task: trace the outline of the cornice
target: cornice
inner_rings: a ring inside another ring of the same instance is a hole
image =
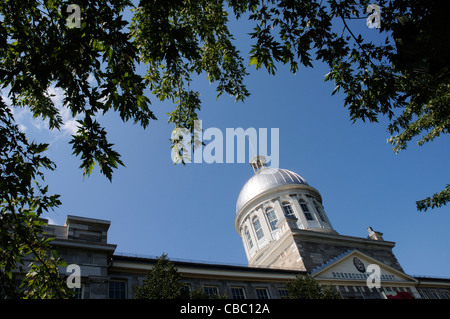
[[[382,240],[376,240],[365,238],[344,235],[322,232],[317,232],[312,230],[308,230],[294,229],[292,231],[294,238],[298,238],[304,241],[308,241],[316,243],[322,243],[342,245],[346,245],[350,244],[355,245],[361,247],[368,246],[373,247],[375,246],[382,249],[391,249],[395,246],[395,242]]]
[[[114,253],[115,249],[116,249],[117,245],[113,244],[101,243],[90,242],[71,239],[57,238],[51,241],[52,246],[64,247],[84,249],[97,250],[104,251],[112,253]]]

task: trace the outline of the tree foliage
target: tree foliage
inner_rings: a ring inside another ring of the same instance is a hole
[[[51,249],[51,238],[44,237],[42,229],[43,223],[39,218],[42,213],[58,206],[60,202],[57,195],[48,195],[48,187],[40,184],[35,180],[43,180],[44,176],[42,169],[54,170],[54,165],[47,157],[42,155],[48,145],[28,142],[25,136],[14,123],[14,119],[10,110],[0,100],[0,257],[0,298],[44,298],[67,297],[71,295],[57,268],[65,265],[59,258],[57,253]],[[21,282],[18,288],[16,282]]]
[[[67,1],[43,1],[32,0],[6,1],[0,3],[0,14],[4,17],[0,29],[0,47],[1,67],[0,76],[2,87],[9,87],[9,93],[13,106],[29,108],[35,117],[41,117],[48,120],[50,129],[59,129],[63,123],[59,111],[55,106],[47,90],[52,86],[64,92],[64,107],[68,107],[74,117],[79,117],[79,129],[71,141],[75,155],[81,156],[81,167],[88,176],[97,162],[100,170],[107,178],[111,179],[113,169],[122,163],[119,155],[108,141],[105,129],[100,126],[95,116],[113,110],[125,121],[132,120],[145,128],[154,117],[148,106],[150,101],[144,94],[145,84],[143,78],[136,73],[137,49],[129,40],[129,35],[125,28],[128,23],[123,18],[123,9],[131,5],[131,1],[76,1],[81,10],[81,19],[80,28],[70,28],[66,25],[69,14],[65,12],[68,5]]]
[[[205,73],[211,82],[218,82],[217,91],[219,96],[224,92],[231,94],[238,100],[243,100],[248,94],[242,81],[246,73],[240,54],[232,44],[233,38],[226,27],[229,13],[233,12],[236,18],[246,17],[255,24],[251,36],[254,41],[249,56],[249,63],[259,69],[263,67],[275,76],[278,64],[287,64],[292,72],[298,72],[300,66],[313,67],[314,60],[327,64],[331,71],[325,76],[325,81],[334,81],[335,87],[332,93],[342,92],[351,119],[376,122],[381,115],[391,120],[387,130],[392,136],[388,140],[395,152],[406,149],[409,142],[415,138],[419,138],[419,146],[431,141],[443,134],[449,133],[450,125],[449,83],[450,27],[446,21],[445,0],[381,0],[376,3],[382,8],[382,21],[379,29],[379,44],[351,30],[352,20],[366,19],[369,0],[287,1],[270,0],[188,1],[177,0],[168,2],[154,1],[141,1],[133,19],[131,33],[140,52],[141,60],[148,65],[146,79],[153,93],[161,99],[170,98],[176,106],[169,119],[177,126],[194,130],[193,124],[200,106],[199,93],[190,89],[191,75]],[[445,205],[450,199],[447,189],[417,203],[417,209],[424,210]]]
[[[391,120],[387,130],[392,136],[388,140],[395,152],[404,150],[412,139],[419,138],[419,146],[431,141],[443,134],[448,134],[450,129],[450,72],[449,68],[450,48],[450,27],[446,21],[446,0],[381,0],[376,2],[382,9],[381,24],[378,39],[385,38],[380,44],[352,31],[351,20],[367,19],[366,9],[369,1],[329,0],[322,1],[247,1],[251,19],[256,25],[251,35],[256,41],[250,53],[250,63],[258,68],[265,67],[270,73],[275,74],[277,63],[289,65],[291,72],[297,72],[300,64],[306,67],[313,67],[313,61],[320,61],[329,66],[330,72],[325,76],[325,81],[334,81],[336,87],[332,93],[342,92],[345,104],[353,121],[359,120],[376,122],[381,115]],[[418,210],[424,210],[445,205],[450,201],[448,188],[425,200],[417,202]]]
[[[174,263],[168,259],[167,254],[163,254],[152,267],[152,269],[147,273],[142,285],[136,287],[134,297],[137,299],[223,299],[227,297],[225,296],[216,295],[211,297],[204,293],[201,288],[193,291],[186,289],[181,281],[182,277]]]
[[[59,129],[63,122],[47,91],[51,85],[64,91],[64,104],[79,121],[79,128],[71,142],[74,154],[80,157],[84,175],[90,175],[96,162],[101,172],[111,180],[113,170],[123,164],[118,153],[108,141],[106,130],[96,121],[96,115],[116,110],[124,121],[132,120],[145,128],[155,117],[149,108],[150,101],[144,91],[147,86],[158,100],[171,100],[175,105],[168,122],[194,131],[194,123],[201,105],[200,93],[192,89],[192,74],[205,74],[209,81],[217,84],[217,95],[227,93],[242,102],[249,94],[244,84],[246,72],[242,56],[233,43],[234,39],[227,26],[232,11],[236,18],[246,17],[256,25],[250,34],[254,41],[250,54],[250,64],[276,74],[277,64],[287,64],[292,72],[297,72],[300,66],[313,67],[312,61],[322,61],[331,68],[325,79],[336,83],[333,94],[341,90],[352,120],[377,121],[379,115],[385,115],[392,121],[388,128],[395,151],[404,150],[410,140],[424,132],[420,145],[449,132],[448,47],[449,27],[445,22],[444,1],[434,0],[379,0],[383,16],[379,33],[387,38],[383,44],[377,45],[352,32],[348,21],[366,18],[367,0],[289,1],[232,0],[228,1],[168,1],[142,0],[134,10],[131,23],[123,19],[123,10],[133,6],[129,0],[78,1],[81,12],[80,28],[67,28],[67,2],[61,0],[47,1],[30,0],[8,1],[0,3],[0,12],[3,18],[0,28],[1,84],[8,89],[13,106],[28,107],[36,117],[48,119],[50,129]],[[135,71],[138,63],[145,64],[146,74],[142,76]]]
[[[298,275],[294,280],[287,283],[288,297],[291,299],[341,299],[340,293],[336,291],[330,286],[323,288],[320,285],[314,278],[309,275]]]
[[[171,100],[175,107],[169,115],[169,122],[174,124],[176,128],[186,128],[194,135],[195,125],[201,105],[200,93],[192,88],[193,75],[205,75],[209,83],[216,83],[217,98],[225,92],[234,97],[236,101],[243,101],[249,94],[243,82],[247,73],[241,56],[233,43],[234,39],[227,26],[229,14],[226,10],[224,1],[212,0],[205,0],[185,1],[181,0],[169,1],[140,1],[134,13],[131,26],[131,34],[140,54],[140,61],[146,64],[145,82],[149,87],[152,93],[160,100]],[[177,142],[173,140],[171,148],[179,154],[179,150],[175,149]]]
[[[166,254],[163,254],[152,267],[152,268],[147,274],[141,286],[137,286],[135,290],[135,299],[179,299],[185,294],[182,283],[180,281],[181,275],[175,265],[168,259]]]

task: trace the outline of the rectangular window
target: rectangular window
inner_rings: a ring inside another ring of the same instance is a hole
[[[294,213],[290,204],[288,203],[283,203],[282,206],[283,211],[286,217],[295,217]]]
[[[258,299],[269,299],[269,295],[267,289],[265,288],[256,288],[257,298]]]
[[[126,282],[124,281],[119,281],[113,280],[109,282],[109,299],[126,299]]]
[[[253,223],[256,235],[257,235],[257,239],[259,240],[264,237],[264,233],[259,220],[256,216],[253,220]]]
[[[307,203],[300,203],[300,205],[304,213],[305,211],[305,213],[309,212],[309,210],[306,204]]]
[[[429,297],[427,293],[425,293],[427,292],[421,289],[418,289],[418,291],[420,295],[422,298],[423,299],[429,299]]]
[[[315,208],[318,214],[318,215],[322,222],[326,222],[326,221],[318,205],[316,204],[315,203]]]
[[[309,211],[307,204],[303,202],[300,202],[300,205],[306,219],[309,220],[313,220],[313,216],[312,215]]]
[[[272,208],[269,208],[266,212],[269,223],[270,226],[272,231],[277,229],[276,223],[277,225],[278,220],[274,211]]]
[[[253,249],[253,241],[252,241],[250,233],[248,229],[245,230],[248,244],[251,250],[252,247]]]
[[[305,216],[307,220],[313,220],[312,214],[310,213],[304,213]]]
[[[79,288],[73,288],[72,290],[75,292],[72,298],[77,299],[81,299],[85,298],[83,296],[84,287],[83,285]]]
[[[440,299],[436,291],[437,290],[431,290],[430,293],[431,299]]]
[[[219,296],[218,287],[216,286],[203,286],[202,291],[208,298],[211,298]]]
[[[245,299],[245,297],[244,288],[240,287],[231,287],[231,295],[232,299]]]
[[[289,298],[289,295],[287,289],[278,289],[279,294],[282,299],[287,298]]]

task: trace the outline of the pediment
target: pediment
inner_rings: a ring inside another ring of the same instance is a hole
[[[374,281],[376,275],[381,284],[385,283],[409,283],[413,284],[418,282],[416,279],[381,262],[357,250],[352,250],[330,262],[314,270],[311,275],[317,279],[335,281],[348,281],[365,283],[369,280]]]

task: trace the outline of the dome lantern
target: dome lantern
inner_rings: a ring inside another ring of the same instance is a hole
[[[255,173],[256,174],[260,172],[263,168],[267,168],[266,160],[264,156],[259,155],[255,157],[250,161],[250,164],[252,167]]]

